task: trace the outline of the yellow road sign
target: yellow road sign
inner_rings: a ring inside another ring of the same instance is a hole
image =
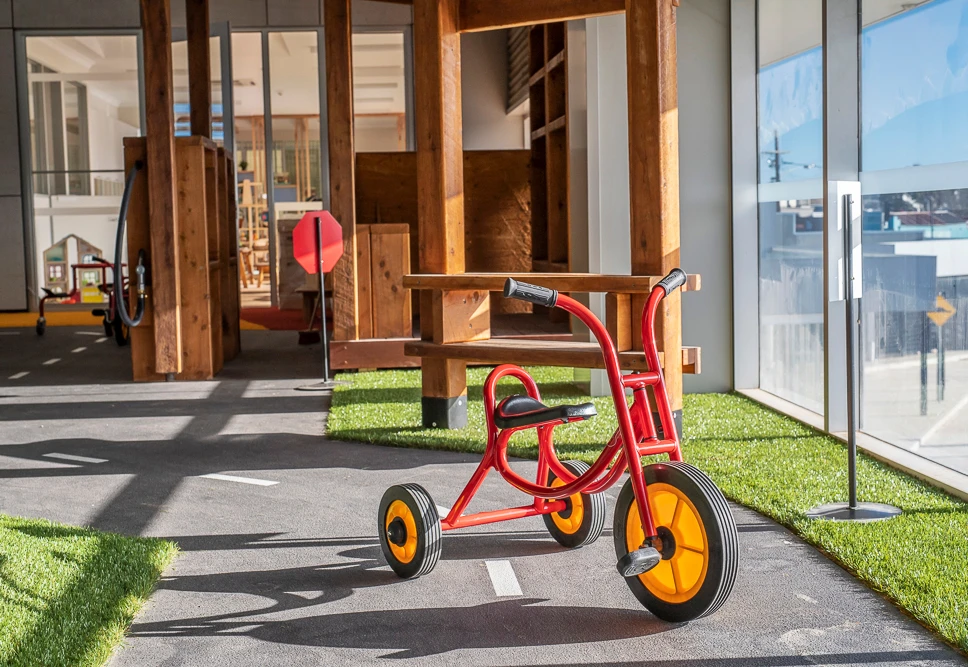
[[[942,327],[956,312],[956,309],[943,297],[939,295],[937,298],[937,305],[939,311],[926,313],[927,315],[938,327]]]

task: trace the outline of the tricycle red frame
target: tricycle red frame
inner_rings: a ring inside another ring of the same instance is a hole
[[[659,304],[666,295],[665,287],[660,284],[652,290],[642,315],[642,338],[648,372],[622,375],[616,349],[604,326],[588,308],[566,295],[558,295],[556,306],[575,316],[589,328],[601,346],[619,426],[590,470],[576,478],[557,458],[552,439],[554,427],[568,420],[556,419],[538,424],[504,429],[496,428],[493,417],[496,404],[495,386],[502,377],[515,377],[523,384],[529,396],[540,401],[540,393],[534,380],[520,367],[508,364],[497,367],[489,375],[483,388],[488,434],[487,446],[482,461],[440,526],[444,531],[513,519],[565,511],[567,505],[564,499],[577,493],[598,493],[614,485],[628,469],[646,539],[657,536],[639,457],[667,453],[672,461],[682,461],[682,454],[654,339],[654,321]],[[467,515],[463,513],[493,467],[509,484],[534,497],[534,503],[524,506]],[[515,431],[537,428],[539,445],[536,483],[530,482],[510,469],[506,447]],[[663,437],[658,436],[649,402],[647,387],[652,387]],[[563,482],[564,486],[550,487],[547,482],[550,471]],[[630,407],[627,401],[626,390],[631,390],[633,399]]]

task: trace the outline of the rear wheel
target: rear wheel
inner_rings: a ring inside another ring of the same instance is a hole
[[[35,327],[36,334],[39,336],[44,336],[46,329],[46,322],[45,318],[41,317],[37,320]]]
[[[384,556],[393,571],[402,578],[415,578],[430,573],[440,558],[442,542],[442,533],[439,515],[431,497],[424,488],[416,484],[405,484],[391,487],[385,493],[379,506],[378,527],[381,545]]]
[[[671,623],[689,621],[714,613],[727,599],[734,584],[738,563],[738,541],[736,527],[725,498],[711,480],[697,468],[681,462],[668,462],[645,466],[644,472],[652,515],[659,539],[653,544],[663,558],[657,565],[643,574],[626,578],[626,582],[639,601],[656,616]],[[630,479],[620,493],[615,511],[613,535],[617,557],[621,558],[642,546],[645,538]]]
[[[543,519],[549,532],[559,544],[568,548],[576,548],[590,544],[599,538],[603,530],[607,511],[605,495],[601,493],[593,494],[577,493],[565,499],[568,506],[563,511],[543,515]],[[561,464],[577,478],[589,470],[589,465],[578,461],[566,461]],[[562,487],[565,483],[552,473],[549,473],[548,482],[551,487]]]
[[[121,347],[128,345],[129,341],[129,332],[128,327],[124,325],[119,316],[112,322],[113,334],[117,345]]]

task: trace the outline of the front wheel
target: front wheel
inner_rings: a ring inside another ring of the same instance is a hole
[[[626,578],[627,584],[640,602],[657,617],[670,622],[685,622],[712,614],[726,601],[734,585],[738,564],[738,538],[735,524],[724,496],[709,478],[697,468],[682,462],[667,462],[645,466],[644,473],[652,515],[659,540],[654,545],[663,558],[656,566],[643,574]],[[645,538],[630,479],[624,486],[617,500],[613,536],[618,559],[641,547]]]
[[[401,578],[415,578],[429,573],[436,565],[441,555],[442,533],[439,515],[431,497],[424,488],[416,484],[406,484],[391,487],[385,492],[379,506],[378,527],[383,554],[391,568]]]

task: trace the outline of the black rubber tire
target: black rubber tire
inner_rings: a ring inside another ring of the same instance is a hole
[[[112,322],[105,317],[102,321],[102,324],[106,337],[110,337],[114,335],[114,328]]]
[[[119,317],[112,322],[113,334],[116,342],[119,347],[126,347],[129,343],[129,330],[123,323]]]
[[[39,319],[38,320],[35,327],[36,334],[41,337],[45,335],[46,329],[46,321]]]
[[[390,487],[384,494],[379,506],[378,521],[378,532],[384,557],[391,568],[400,578],[409,579],[419,577],[430,573],[439,561],[442,547],[442,532],[440,519],[436,506],[428,492],[418,484],[405,484]],[[398,500],[403,502],[413,515],[417,536],[416,550],[412,559],[408,562],[404,562],[396,557],[391,549],[386,528],[386,517],[391,504]]]
[[[607,513],[606,498],[604,493],[590,494],[580,493],[583,514],[580,526],[572,533],[564,532],[557,524],[554,519],[555,514],[559,516],[566,514],[570,516],[570,509],[563,513],[547,514],[541,516],[550,534],[558,543],[567,548],[578,548],[594,542],[599,538],[603,531]],[[589,466],[583,462],[577,461],[565,461],[561,464],[577,477],[589,470]],[[557,477],[550,471],[547,482],[549,486]]]
[[[646,484],[664,483],[676,488],[692,502],[702,521],[708,546],[708,563],[705,577],[697,592],[687,600],[676,603],[661,599],[652,593],[639,577],[626,577],[626,583],[639,601],[658,618],[671,622],[686,622],[710,615],[719,609],[729,596],[735,583],[739,554],[737,529],[726,500],[722,493],[708,477],[698,469],[686,463],[672,461],[645,466],[644,471]],[[626,524],[634,498],[630,479],[623,487],[618,498],[614,517],[613,536],[617,558],[621,558],[627,553],[626,540]]]

